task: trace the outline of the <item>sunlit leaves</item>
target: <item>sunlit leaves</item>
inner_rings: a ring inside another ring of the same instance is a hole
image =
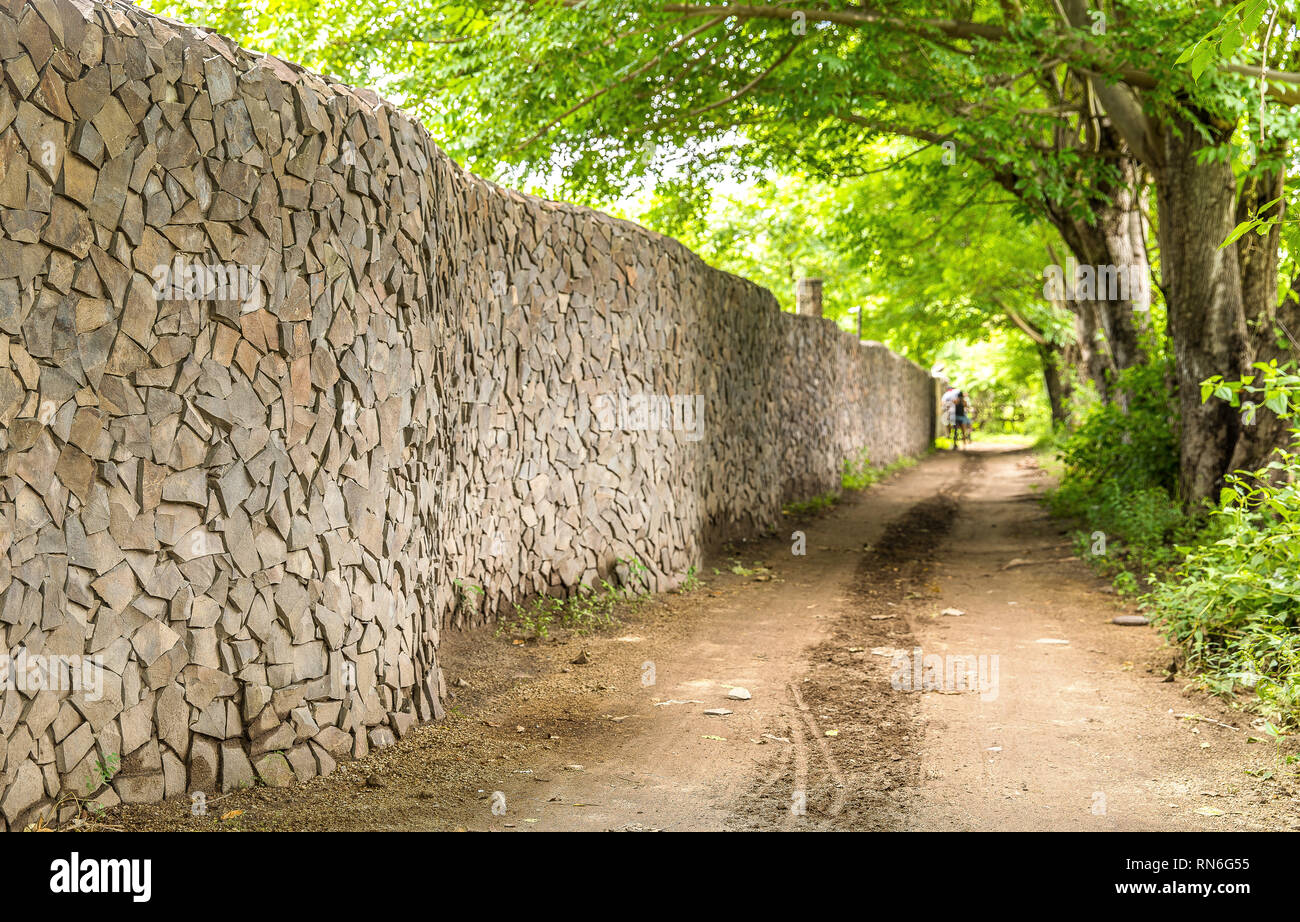
[[[1220,60],[1232,60],[1243,46],[1259,29],[1264,18],[1275,6],[1274,0],[1244,0],[1227,11],[1217,26],[1207,34],[1185,49],[1176,60],[1176,64],[1189,66],[1194,79],[1198,81],[1207,69]]]

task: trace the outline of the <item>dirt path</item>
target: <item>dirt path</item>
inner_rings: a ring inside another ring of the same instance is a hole
[[[253,789],[220,799],[207,817],[190,817],[187,803],[123,808],[109,819],[128,828],[619,830],[748,829],[1300,829],[1293,783],[1246,773],[1279,771],[1271,744],[1249,742],[1250,721],[1165,675],[1173,655],[1150,629],[1114,627],[1109,620],[1121,610],[1034,500],[1033,489],[1046,481],[1025,452],[986,450],[934,456],[820,518],[788,527],[806,534],[806,555],[794,555],[789,539],[746,545],[706,568],[704,589],[659,600],[630,615],[613,631],[517,646],[483,631],[444,640],[445,668],[457,694],[448,721],[412,732],[396,746],[293,789]],[[933,690],[911,664],[926,657],[974,656],[985,685],[966,690],[943,678]],[[728,699],[732,687],[748,689],[750,700]],[[1241,731],[1178,715],[1212,717]]]

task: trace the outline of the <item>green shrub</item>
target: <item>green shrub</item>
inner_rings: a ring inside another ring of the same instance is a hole
[[[1075,533],[1080,552],[1106,574],[1164,572],[1176,565],[1182,557],[1173,544],[1193,541],[1201,519],[1185,515],[1177,496],[1178,469],[1177,420],[1165,386],[1168,360],[1158,355],[1150,363],[1125,370],[1116,378],[1115,387],[1124,400],[1111,403],[1098,402],[1084,409],[1076,427],[1062,436],[1056,453],[1063,471],[1058,487],[1048,495],[1052,513],[1081,520],[1086,529]],[[1132,591],[1137,585],[1125,579],[1118,589]]]
[[[637,558],[617,558],[624,572],[619,586],[606,579],[599,580],[600,587],[596,589],[583,583],[568,597],[538,596],[525,605],[515,603],[512,616],[500,618],[496,632],[497,636],[510,632],[538,639],[546,639],[554,627],[566,628],[576,634],[584,634],[616,624],[616,610],[621,606],[635,608],[649,597],[649,570]],[[688,574],[688,582],[698,584],[692,567]]]
[[[1300,559],[1300,456],[1295,442],[1291,450],[1280,450],[1264,470],[1230,476],[1200,546],[1183,548],[1187,555],[1171,579],[1157,585],[1145,601],[1166,633],[1186,649],[1189,664],[1206,672],[1206,685],[1223,695],[1254,690],[1254,704],[1275,720],[1292,725],[1300,723]],[[1239,407],[1241,394],[1260,395],[1259,402],[1285,418],[1293,417],[1296,397],[1300,395],[1300,378],[1272,364],[1256,365],[1262,374],[1231,383],[1211,378],[1203,387],[1203,399],[1212,394]]]
[[[903,456],[886,465],[880,466],[873,466],[865,449],[863,449],[854,456],[845,460],[842,468],[841,486],[844,491],[857,491],[862,490],[898,471],[914,465],[917,459],[909,456]]]
[[[1168,572],[1182,560],[1184,555],[1176,545],[1196,542],[1200,524],[1199,519],[1187,516],[1164,488],[1152,487],[1127,493],[1115,482],[1102,482],[1086,495],[1074,494],[1066,504],[1059,490],[1049,496],[1049,505],[1055,514],[1065,514],[1082,520],[1087,528],[1075,532],[1076,551],[1105,575],[1130,574],[1134,576]]]
[[[1162,489],[1172,497],[1176,494],[1178,478],[1177,414],[1166,387],[1168,359],[1156,357],[1149,363],[1124,370],[1116,379],[1115,390],[1124,396],[1123,402],[1096,402],[1085,410],[1077,424],[1063,439],[1058,453],[1067,473],[1061,483],[1062,502],[1083,501],[1102,484],[1113,484],[1126,494],[1151,489]]]

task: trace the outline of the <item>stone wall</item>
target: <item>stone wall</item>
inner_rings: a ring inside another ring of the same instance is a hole
[[[655,590],[673,586],[719,538],[774,528],[783,499],[835,488],[842,459],[864,448],[879,464],[926,448],[931,434],[930,376],[880,347],[859,345],[828,322],[782,314],[768,291],[708,267],[676,242],[588,210],[512,194],[459,170],[416,122],[376,97],[120,3],[0,0],[0,649],[14,675],[0,695],[0,824],[14,829],[73,794],[107,805],[310,778],[441,714],[440,630],[483,619],[538,592],[567,592],[641,561]]]

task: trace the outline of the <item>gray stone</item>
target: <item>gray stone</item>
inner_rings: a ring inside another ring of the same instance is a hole
[[[268,787],[286,787],[293,783],[295,776],[294,772],[284,755],[278,752],[274,752],[262,756],[256,761],[255,766],[258,776]]]
[[[164,799],[165,783],[163,772],[159,771],[145,774],[120,774],[112,781],[112,787],[124,804],[138,804],[155,803]]]
[[[308,708],[303,705],[290,711],[290,721],[294,728],[296,739],[300,741],[314,737],[319,733],[320,729]]]
[[[286,750],[294,744],[296,737],[293,727],[286,723],[281,723],[274,729],[255,738],[252,743],[251,753],[255,756],[265,752]]]
[[[223,793],[251,786],[255,782],[252,766],[242,745],[238,741],[228,740],[221,744],[221,789]]]
[[[316,776],[318,772],[317,762],[308,744],[303,744],[293,747],[284,753],[285,757],[292,768],[296,777],[299,782],[305,782]]]
[[[0,804],[0,810],[11,827],[18,823],[20,817],[45,797],[45,786],[40,768],[30,759],[25,759],[13,774],[13,780],[9,785]]]
[[[168,685],[158,696],[155,712],[159,739],[168,744],[183,760],[186,756],[189,738],[190,708],[180,688],[175,685]],[[216,758],[212,762],[215,778]],[[215,790],[214,785],[202,790]],[[191,771],[193,771],[193,761],[191,757]]]
[[[317,763],[317,774],[323,778],[331,774],[337,766],[337,762],[330,752],[314,741],[309,744],[312,753]]]
[[[201,736],[194,736],[190,744],[189,765],[189,778],[188,791],[193,792],[201,792],[210,795],[216,792],[217,788],[219,761],[219,744],[217,740]]]
[[[161,656],[165,655],[176,646],[180,639],[179,635],[161,622],[150,620],[139,628],[131,637],[132,646],[143,663],[147,666],[151,665]]]
[[[142,745],[150,738],[154,730],[153,717],[154,703],[151,697],[123,711],[119,719],[122,738],[122,755],[129,754]]]
[[[401,712],[388,712],[388,718],[393,732],[398,739],[405,737],[413,727],[415,723],[415,717],[409,713]]]
[[[336,727],[325,727],[314,739],[322,748],[336,759],[346,756],[350,753],[353,745],[352,735]],[[322,770],[321,774],[326,774]]]
[[[184,762],[174,753],[169,750],[164,750],[161,755],[164,779],[164,798],[170,799],[184,795],[186,791],[187,774]]]
[[[90,750],[94,743],[94,734],[89,723],[82,723],[77,729],[58,744],[57,751],[56,765],[59,772],[65,774],[71,772]]]

